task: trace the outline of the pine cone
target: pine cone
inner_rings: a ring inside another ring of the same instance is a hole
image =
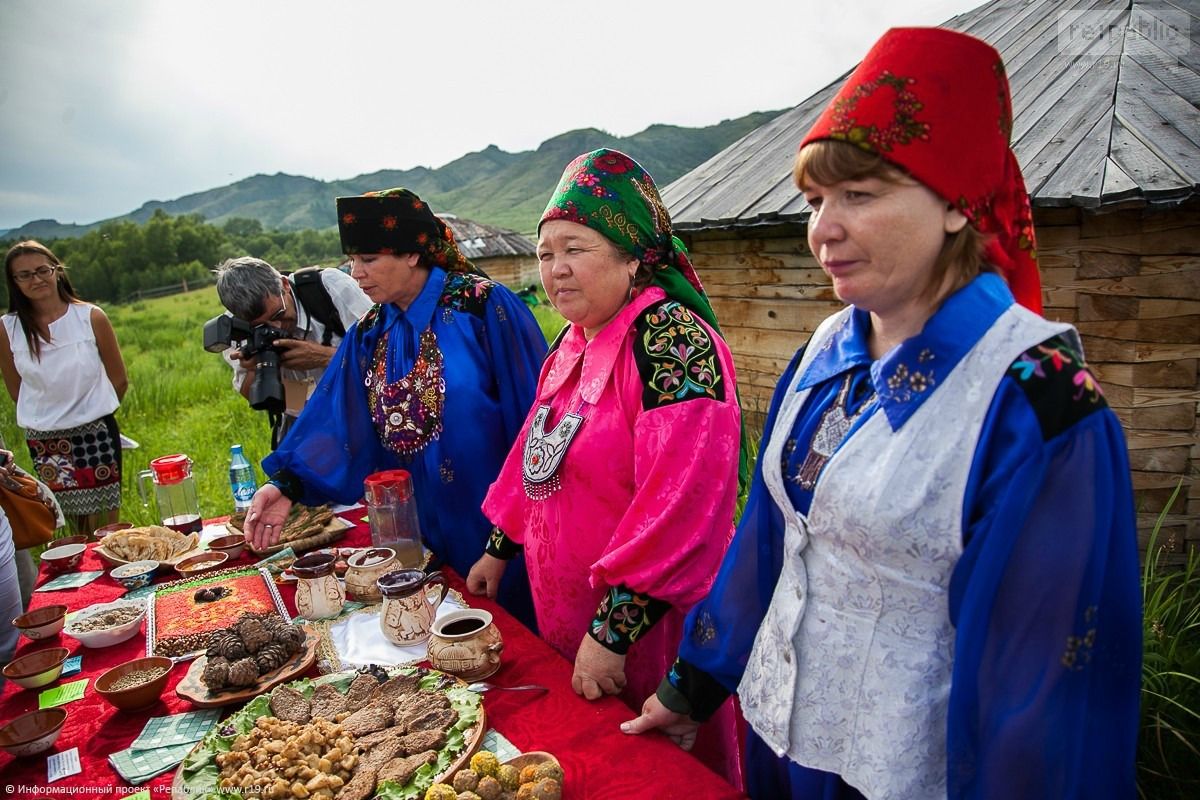
[[[232,663],[246,657],[248,653],[242,640],[234,630],[222,630],[215,633],[211,639],[207,654],[210,658],[218,655]]]
[[[257,664],[253,658],[248,657],[237,661],[232,664],[229,669],[228,681],[229,685],[239,687],[252,685],[257,681],[258,675]]]
[[[200,678],[201,682],[207,687],[214,690],[221,689],[228,685],[231,663],[226,659],[218,655],[209,657]]]
[[[254,657],[256,662],[259,676],[272,671],[283,665],[287,660],[288,654],[283,646],[277,643],[272,642],[264,646]]]
[[[236,625],[236,629],[243,642],[248,653],[255,654],[270,641],[270,635],[260,621],[256,619],[244,619]]]
[[[286,653],[290,655],[300,650],[304,643],[307,636],[301,627],[293,625],[287,625],[277,628],[272,632],[273,642],[283,647]]]

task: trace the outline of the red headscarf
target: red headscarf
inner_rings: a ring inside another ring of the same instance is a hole
[[[1012,116],[1009,86],[1002,59],[995,49],[977,38],[942,28],[891,29],[876,43],[818,119],[801,144],[827,139],[852,143],[896,165],[957,207],[978,231],[990,237],[985,257],[1002,271],[1018,303],[1040,314],[1042,307],[1031,207],[1019,165],[1010,147]]]

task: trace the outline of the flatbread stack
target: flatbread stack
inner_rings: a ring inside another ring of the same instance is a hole
[[[162,563],[173,563],[197,548],[199,537],[198,533],[184,534],[163,526],[151,525],[143,527],[134,527],[112,533],[106,536],[97,549],[114,559],[126,562],[153,560]]]

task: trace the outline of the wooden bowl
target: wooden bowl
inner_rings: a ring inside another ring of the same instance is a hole
[[[12,620],[12,625],[28,638],[35,640],[45,639],[60,632],[64,626],[65,618],[68,609],[66,605],[52,605],[41,607],[21,615]]]
[[[12,680],[23,688],[38,688],[48,685],[60,677],[64,663],[70,654],[66,647],[55,647],[41,650],[16,658],[3,667],[2,672],[4,677]]]
[[[71,544],[86,544],[92,541],[87,535],[77,534],[53,539],[48,545],[48,549],[54,547]]]
[[[529,766],[541,766],[542,764],[551,763],[557,766],[561,773],[562,768],[556,757],[549,753],[544,751],[529,751],[506,761],[502,763],[512,766],[519,770],[523,770]]]
[[[120,530],[124,530],[135,526],[130,522],[115,522],[96,529],[93,533],[93,537],[97,540],[101,540],[109,534]]]
[[[24,757],[38,754],[50,748],[55,742],[60,734],[68,712],[62,707],[55,707],[28,712],[15,718],[0,728],[0,748],[17,757]]]
[[[241,557],[246,545],[245,535],[241,534],[230,534],[217,537],[211,540],[208,545],[210,552],[216,552],[225,553],[228,557],[229,562]]]
[[[106,671],[95,680],[94,688],[105,700],[118,709],[126,711],[135,711],[149,707],[160,700],[174,663],[170,658],[159,656],[150,656],[123,663]],[[129,687],[119,689],[114,688],[120,680],[133,673],[161,668],[161,673],[156,677]]]
[[[221,567],[229,560],[229,554],[222,552],[205,552],[183,559],[174,565],[175,571],[185,578],[190,578]]]
[[[80,565],[87,545],[75,543],[52,547],[44,551],[40,557],[41,563],[46,566],[48,571],[54,573],[61,573],[76,569]]]

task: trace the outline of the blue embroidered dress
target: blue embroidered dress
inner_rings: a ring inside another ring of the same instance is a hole
[[[962,498],[962,551],[950,574],[946,611],[954,631],[945,737],[946,792],[950,798],[1005,797],[1133,797],[1140,679],[1141,631],[1138,561],[1129,469],[1122,429],[1068,336],[1058,335],[1026,351],[1011,364],[988,403]],[[878,413],[885,414],[888,429],[899,432],[1014,300],[1002,280],[985,274],[947,300],[919,334],[873,363],[868,352],[869,315],[856,309],[810,362],[795,391],[810,390],[783,449],[780,465],[789,503],[806,516],[826,460]],[[671,683],[690,699],[737,689],[784,568],[784,517],[767,490],[760,460],[743,517],[712,590],[690,613]],[[774,754],[753,731],[747,749],[748,787],[753,798],[861,796],[835,774],[809,769]],[[781,378],[766,424],[763,451],[800,364],[803,350]],[[840,677],[840,664],[827,664],[829,678]],[[903,531],[870,531],[869,536],[904,535]],[[898,749],[910,749],[918,743],[896,742]]]
[[[349,331],[312,397],[280,447],[263,461],[264,472],[272,476],[284,471],[299,480],[305,504],[357,502],[363,495],[363,481],[371,472],[398,467],[411,471],[422,534],[432,552],[464,577],[483,552],[491,526],[479,508],[524,421],[533,399],[547,343],[527,306],[503,285],[474,274],[447,271],[434,267],[422,291],[406,311],[392,304],[376,305]],[[499,602],[529,625],[534,623],[524,560],[517,559],[507,569],[499,592]]]

